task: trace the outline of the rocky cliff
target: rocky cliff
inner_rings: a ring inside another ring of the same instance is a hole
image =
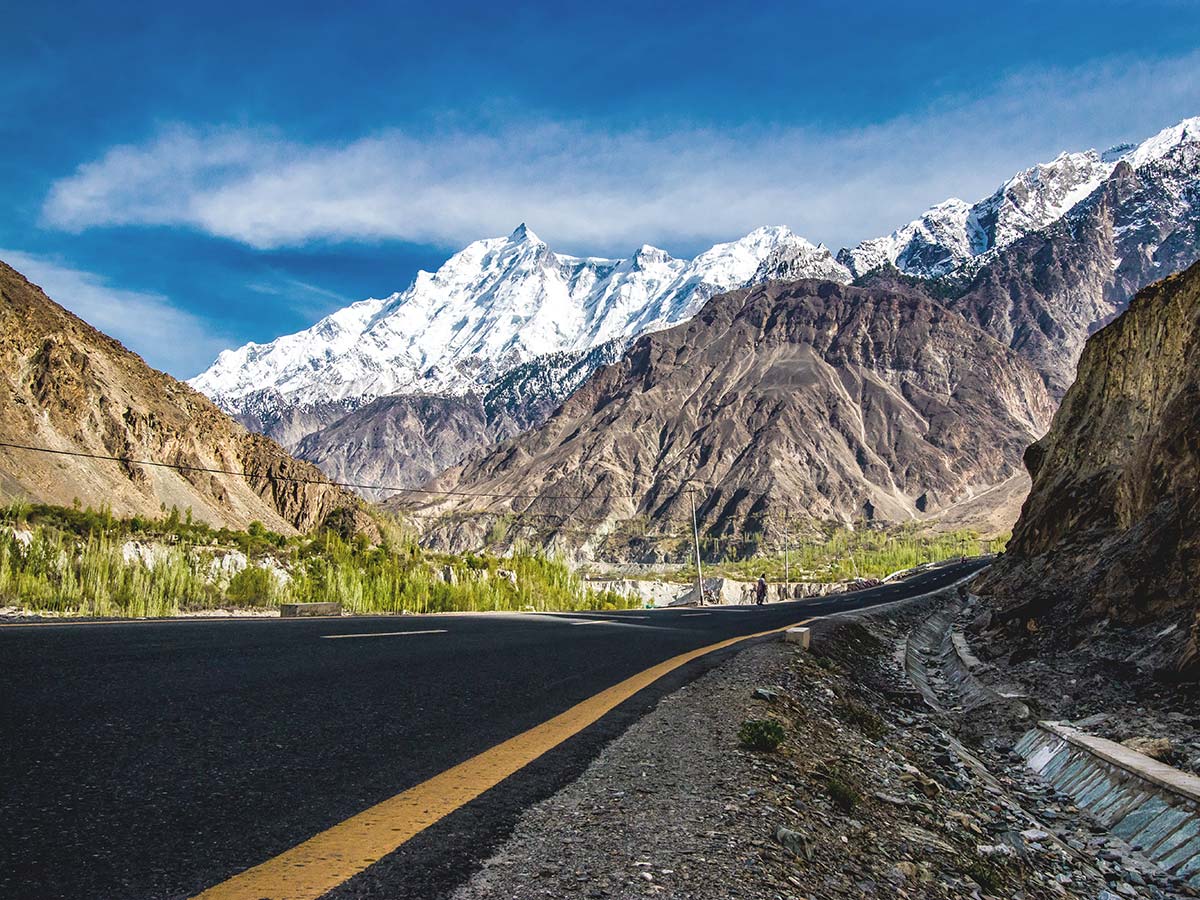
[[[59,306],[12,268],[0,262],[0,441],[73,452],[249,473],[253,477],[169,468],[0,447],[0,496],[65,505],[78,501],[96,508],[106,506],[119,515],[159,515],[163,507],[179,507],[212,524],[243,528],[254,519],[285,533],[319,526],[333,511],[345,509],[362,516],[360,499],[332,485],[314,466],[291,458],[277,444],[236,424],[198,392],[145,364],[141,358]]]
[[[1140,292],[1124,315],[1089,339],[1080,362],[1077,380],[1067,393],[1050,430],[1025,456],[1034,483],[1006,554],[979,588],[997,603],[1007,618],[1068,647],[1104,636],[1115,629],[1145,629],[1145,633],[1124,643],[1129,661],[1200,677],[1200,264]]]
[[[712,536],[758,534],[790,515],[807,520],[874,518],[900,523],[941,513],[1017,476],[1024,447],[1047,427],[1053,406],[1038,374],[1012,351],[921,293],[897,288],[852,288],[830,282],[773,283],[716,297],[689,323],[641,338],[617,364],[601,368],[541,426],[505,443],[483,457],[446,473],[436,486],[474,492],[516,494],[518,499],[490,499],[486,509],[526,517],[549,516],[566,527],[584,521],[599,532],[631,520],[664,524],[689,522],[689,489],[696,488],[702,529]],[[438,511],[469,511],[474,501],[458,501]]]

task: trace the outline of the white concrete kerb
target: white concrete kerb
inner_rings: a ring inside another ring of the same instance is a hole
[[[1200,804],[1200,778],[1170,766],[1115,742],[1086,733],[1060,722],[1050,721],[1038,721],[1038,727],[1102,760],[1173,793]]]
[[[811,640],[811,630],[807,627],[794,627],[786,630],[784,634],[784,641],[790,643],[798,644],[801,648],[806,650],[810,648]]]

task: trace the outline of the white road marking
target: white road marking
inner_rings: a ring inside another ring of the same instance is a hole
[[[684,617],[705,616],[712,615],[712,612],[694,612],[692,613],[682,613],[680,617]]]
[[[570,622],[569,624],[573,626],[593,625],[606,624],[604,625],[619,624],[619,623],[606,620],[588,620],[586,621],[580,621]]]
[[[447,633],[447,629],[429,629],[423,630],[391,632],[348,634],[321,635],[321,639],[367,638],[373,637],[414,635]]]

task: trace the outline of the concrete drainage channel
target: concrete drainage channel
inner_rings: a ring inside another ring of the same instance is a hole
[[[1200,890],[1200,779],[1123,746],[1060,723],[1039,722],[1025,733],[1012,750],[1043,782],[1090,814],[1097,825],[1130,847],[1131,851],[1177,886]],[[990,668],[974,657],[962,632],[953,623],[965,607],[961,601],[953,601],[920,621],[900,645],[898,654],[911,681],[931,708],[944,714],[985,719],[996,715],[1014,724],[1031,718],[1030,710],[1016,695],[987,686],[976,674]],[[1120,885],[1122,895],[1129,885]]]
[[[1016,748],[1034,771],[1060,791],[1072,797],[1077,805],[1091,812],[1098,822],[1132,846],[1134,851],[1193,888],[1200,889],[1200,778],[1181,772],[1110,741],[1095,737],[1058,723],[1043,722],[1026,733]]]
[[[1019,699],[1003,695],[983,684],[972,672],[980,662],[971,654],[963,634],[953,628],[953,619],[962,608],[961,603],[953,602],[925,619],[910,632],[902,647],[904,668],[909,678],[921,693],[927,704],[937,712],[967,713],[992,705],[1008,707],[1010,714],[1017,719],[1029,719],[1030,711]],[[940,689],[952,692],[955,699],[952,708],[944,707]],[[930,662],[937,671],[931,673]]]

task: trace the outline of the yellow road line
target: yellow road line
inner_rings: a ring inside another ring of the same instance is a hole
[[[314,900],[372,865],[427,828],[480,795],[596,721],[647,686],[693,660],[732,645],[808,623],[819,617],[812,617],[795,624],[730,639],[680,654],[641,672],[601,692],[558,715],[320,833],[289,850],[200,893],[193,900]]]

